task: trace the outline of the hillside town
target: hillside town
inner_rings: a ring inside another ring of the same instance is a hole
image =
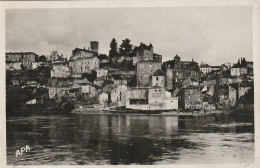
[[[234,63],[223,63],[219,65],[209,65],[205,63],[199,63],[191,57],[191,60],[182,60],[181,56],[174,54],[170,60],[162,62],[162,55],[156,53],[153,49],[153,45],[141,43],[139,46],[133,46],[128,38],[124,40],[118,49],[116,39],[111,39],[109,55],[99,53],[99,41],[91,41],[90,46],[81,48],[75,47],[69,59],[53,50],[49,56],[40,56],[33,52],[8,52],[5,54],[6,62],[6,81],[7,113],[14,111],[22,111],[28,107],[33,106],[41,106],[44,108],[49,108],[53,105],[57,106],[62,109],[72,110],[76,107],[80,107],[92,109],[106,109],[133,110],[146,112],[157,111],[165,111],[180,110],[185,111],[202,110],[207,111],[219,109],[234,109],[244,107],[249,107],[253,108],[254,96],[254,83],[253,62],[249,62],[244,58],[238,58],[238,62]]]

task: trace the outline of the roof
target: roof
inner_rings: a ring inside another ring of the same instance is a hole
[[[6,54],[33,54],[38,55],[33,52],[6,52]]]
[[[199,67],[201,68],[206,68],[211,67],[211,66],[207,64],[204,64]]]
[[[153,76],[165,76],[165,73],[161,70],[160,69],[156,70],[153,74]]]
[[[84,48],[85,49],[78,48],[76,47],[73,51],[73,52],[77,50],[80,51],[88,52],[91,53],[96,54],[96,52],[95,51],[87,50]]]

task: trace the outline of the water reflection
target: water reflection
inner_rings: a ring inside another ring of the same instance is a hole
[[[49,165],[69,164],[73,165],[94,164],[169,164],[181,162],[188,164],[194,162],[210,161],[210,158],[228,158],[235,153],[236,160],[234,162],[248,161],[253,158],[254,153],[253,149],[254,145],[253,127],[252,123],[238,123],[238,118],[227,115],[197,116],[181,116],[145,115],[117,114],[113,115],[105,114],[89,114],[87,115],[55,116],[33,116],[25,118],[7,118],[7,158],[8,164],[14,165],[51,164]],[[16,150],[28,144],[32,150],[24,155],[16,158],[14,154]],[[207,155],[204,152],[208,150],[216,151]],[[220,140],[217,142],[213,143],[212,138]],[[199,153],[201,153],[201,158],[197,158]],[[220,151],[212,150],[216,147]],[[230,142],[234,145],[230,148]],[[191,160],[190,157],[198,159]]]

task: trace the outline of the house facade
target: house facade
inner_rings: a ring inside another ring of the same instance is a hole
[[[61,64],[56,65],[54,64],[52,69],[51,72],[51,78],[66,78],[70,77],[70,72],[71,72],[69,67],[68,67],[64,65],[59,65]]]
[[[126,106],[126,94],[127,86],[125,85],[121,85],[116,87],[112,90],[111,91],[111,103],[117,106],[117,107]]]
[[[150,60],[146,61],[141,61],[137,62],[137,76],[136,74],[137,80],[137,86],[142,87],[146,87],[150,85],[150,76],[152,76],[154,72],[161,68],[161,63],[155,60]]]

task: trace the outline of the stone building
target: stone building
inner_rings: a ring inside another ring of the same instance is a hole
[[[69,66],[72,70],[72,74],[76,75],[80,75],[83,73],[90,73],[91,71],[96,69],[99,68],[99,60],[97,57],[95,52],[83,49],[82,49],[77,48],[73,50],[72,53],[73,54],[69,61]]]
[[[64,96],[68,95],[69,91],[72,87],[72,85],[62,85],[58,86],[55,86],[47,88],[49,89],[49,98],[62,98],[60,97]]]
[[[100,89],[100,87],[96,85],[86,83],[82,83],[78,85],[80,85],[80,90],[83,97],[95,97],[98,93],[98,89]]]
[[[107,69],[99,68],[95,70],[97,72],[97,76],[98,78],[101,77],[107,77],[108,75],[108,70]]]
[[[22,62],[18,61],[8,61],[10,62],[6,62],[6,69],[9,70],[22,70]]]
[[[98,53],[99,47],[99,42],[97,41],[91,41],[90,44],[90,48],[92,52]]]
[[[237,90],[233,87],[230,85],[229,86],[229,98],[230,106],[235,106],[237,101]]]
[[[137,54],[133,57],[133,65],[136,65],[136,63],[142,60],[155,60],[161,63],[162,61],[162,56],[158,54],[156,54],[154,53],[152,44],[148,45],[146,45],[142,43],[137,47],[135,47],[133,53]]]
[[[148,96],[148,101],[150,108],[150,110],[156,110],[163,109],[164,105],[164,100],[166,96],[165,89],[164,87],[155,86],[150,88],[149,87]]]
[[[121,85],[116,87],[112,90],[111,91],[111,103],[116,106],[118,107],[125,106],[126,106],[126,94],[127,86],[125,85]]]
[[[134,109],[145,110],[149,110],[148,99],[148,88],[131,88],[126,91],[126,108],[129,109]]]
[[[137,66],[137,76],[136,74],[137,80],[137,86],[140,87],[145,87],[149,86],[150,82],[149,83],[150,76],[152,76],[154,72],[161,68],[161,63],[159,61],[155,60],[148,60],[146,61],[140,61],[138,62],[136,68]]]
[[[137,88],[131,88],[126,91],[126,107],[127,109],[144,110],[171,110],[178,109],[178,97],[171,97],[171,93],[165,91],[165,87],[153,86],[155,87]]]
[[[11,68],[19,70],[23,68],[32,69],[33,69],[33,63],[36,62],[37,56],[39,56],[32,52],[13,52],[15,53],[10,52],[5,54],[6,58],[6,69],[10,69]]]
[[[197,81],[200,77],[200,75],[201,73],[197,62],[193,61],[181,61],[181,58],[177,55],[176,55],[173,60],[167,61],[163,63],[163,69],[166,73],[166,88],[169,89],[167,90],[172,89],[175,87],[174,84],[183,80],[190,77],[196,79]],[[172,86],[173,88],[171,88]]]
[[[207,65],[209,64],[205,64],[200,66],[200,70],[203,74],[207,74],[211,72],[211,66]]]
[[[99,101],[102,106],[107,106],[109,103],[109,94],[104,92],[102,92],[99,96]]]
[[[163,71],[159,69],[155,71],[151,77],[150,75],[150,86],[152,87],[154,86],[165,87],[165,75]]]
[[[238,76],[247,75],[247,67],[242,67],[234,66],[231,68],[230,75],[233,76]]]
[[[203,104],[202,95],[200,87],[196,86],[189,86],[185,88],[182,88],[180,92],[179,93],[179,106],[183,109],[189,110],[196,109],[202,109]]]
[[[51,72],[51,78],[66,78],[70,77],[70,72],[71,72],[69,67],[65,66],[66,65],[54,64],[52,69]]]

